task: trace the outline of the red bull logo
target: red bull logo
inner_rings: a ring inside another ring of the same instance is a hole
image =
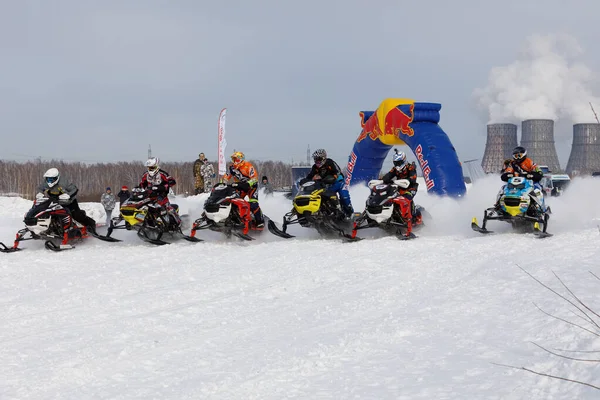
[[[385,134],[392,134],[399,138],[401,133],[402,134],[412,137],[414,134],[414,129],[409,125],[413,122],[414,116],[414,104],[407,105],[399,105],[390,110],[386,116],[385,121]]]
[[[383,132],[381,126],[377,112],[374,113],[363,126],[361,133],[357,139],[357,144],[363,140],[368,136],[371,140],[375,140],[380,137],[386,135],[391,135],[400,138],[400,134],[406,135],[412,137],[414,134],[414,130],[410,125],[414,118],[414,104],[402,104],[390,109],[385,116]]]
[[[428,162],[425,158],[423,154],[423,147],[419,144],[415,150],[415,155],[416,155],[423,173],[426,185],[428,191],[435,186],[435,182],[430,178],[431,170]]]

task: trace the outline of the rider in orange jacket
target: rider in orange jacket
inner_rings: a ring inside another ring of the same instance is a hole
[[[527,157],[527,152],[525,148],[521,146],[517,146],[513,151],[513,159],[506,162],[503,167],[501,179],[506,182],[510,178],[514,176],[521,176],[527,179],[530,179],[539,186],[539,182],[543,176],[543,173],[537,165],[531,159]]]
[[[256,228],[261,229],[264,227],[264,218],[258,200],[258,174],[253,164],[245,160],[245,156],[244,153],[237,151],[231,155],[232,164],[229,168],[229,172],[223,176],[222,181],[227,182],[233,178],[235,182],[231,185],[237,189],[242,197],[248,196],[251,210],[255,218]]]

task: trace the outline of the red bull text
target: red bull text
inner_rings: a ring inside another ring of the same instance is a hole
[[[420,164],[422,170],[426,185],[428,191],[435,186],[435,182],[429,176],[431,172],[428,161],[424,158],[422,146],[419,144],[415,150],[415,154]]]
[[[351,151],[350,159],[347,166],[347,171],[346,175],[345,184],[347,186],[349,186],[352,177],[352,173],[356,163],[357,157],[354,152],[355,151]]]

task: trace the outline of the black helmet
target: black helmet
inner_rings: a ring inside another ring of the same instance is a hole
[[[527,155],[527,151],[524,147],[520,146],[516,146],[518,147],[515,147],[512,153],[513,159],[517,161],[517,162],[521,162],[525,159]]]

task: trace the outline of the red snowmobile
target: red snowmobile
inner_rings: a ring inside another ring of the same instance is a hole
[[[403,240],[415,238],[413,230],[419,228],[423,225],[423,215],[430,217],[423,207],[415,205],[414,216],[411,208],[410,201],[402,195],[402,190],[408,188],[410,182],[405,179],[396,180],[391,184],[386,184],[381,180],[371,180],[368,185],[371,191],[370,195],[366,201],[365,210],[355,219],[351,237],[356,237],[357,231],[361,229],[376,227],[380,228],[390,233],[395,234],[398,238]]]
[[[254,217],[251,211],[249,202],[242,198],[238,190],[230,184],[220,183],[212,188],[210,195],[204,204],[204,210],[201,216],[193,224],[190,236],[195,237],[196,231],[206,229],[224,233],[228,238],[233,235],[245,240],[254,240],[255,238],[249,235],[249,231],[262,231],[262,229],[256,227]]]

